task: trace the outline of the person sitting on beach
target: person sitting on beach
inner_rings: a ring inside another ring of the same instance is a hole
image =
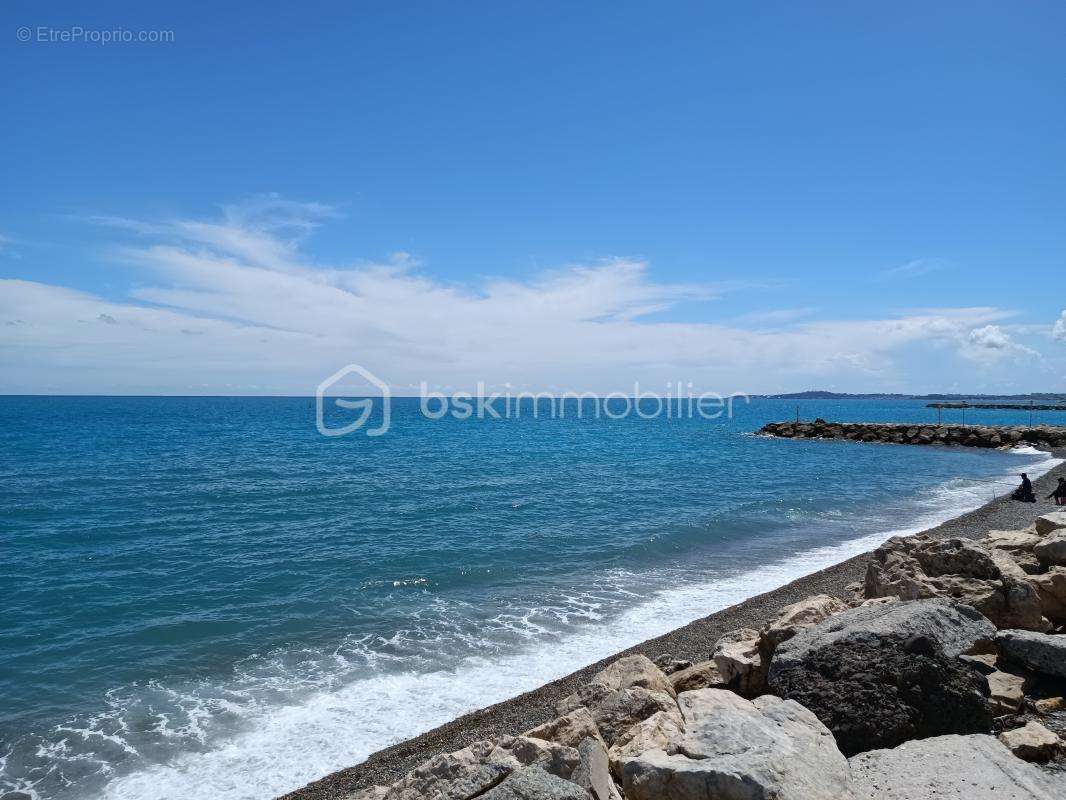
[[[1036,502],[1036,498],[1032,486],[1031,482],[1026,473],[1021,473],[1022,484],[1012,493],[1012,499],[1024,502]]]
[[[1060,506],[1066,505],[1066,478],[1062,477],[1059,477],[1057,486],[1052,493],[1048,495],[1048,499],[1054,499],[1055,505]]]

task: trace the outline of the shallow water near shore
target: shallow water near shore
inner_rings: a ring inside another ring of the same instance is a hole
[[[765,422],[794,416],[796,403],[761,401],[737,405],[735,419],[583,419],[427,420],[412,401],[397,401],[390,434],[326,439],[315,432],[313,401],[293,398],[7,398],[0,398],[0,491],[7,514],[0,537],[6,563],[0,579],[9,624],[0,635],[0,798],[261,798],[281,793],[473,709],[525,691],[633,644],[875,546],[892,533],[919,531],[1012,489],[1020,469],[1037,475],[1057,462],[1034,449],[1013,452],[764,439],[750,434]],[[916,402],[806,401],[800,413],[842,421],[935,421],[935,413]],[[985,412],[971,422],[1025,423],[1025,413]]]

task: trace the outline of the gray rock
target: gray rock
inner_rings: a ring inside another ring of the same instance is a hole
[[[650,717],[632,726],[621,734],[610,749],[608,755],[612,773],[620,778],[625,761],[629,760],[648,750],[665,749],[669,742],[679,737],[683,730],[683,721],[679,709],[676,713],[658,712]]]
[[[1014,757],[1007,748],[990,735],[957,736],[950,735],[908,742],[893,749],[869,751],[849,759],[856,800],[1059,800],[1066,795],[1066,782]]]
[[[752,703],[726,690],[706,689],[680,694],[679,701],[685,720],[685,731],[672,737],[665,748],[647,751],[625,761],[623,768],[623,787],[627,800],[809,800],[851,800],[847,762],[837,749],[828,730],[808,711],[796,703],[765,695]]]
[[[876,748],[891,747],[912,738],[953,733],[978,733],[990,730],[991,717],[987,703],[988,685],[983,676],[956,657],[995,632],[991,624],[972,609],[942,600],[902,602],[850,609],[798,634],[779,647],[769,669],[769,688],[777,695],[794,700],[809,709],[833,732],[840,750],[848,755]],[[941,641],[950,649],[946,654]]]
[[[1060,529],[1048,535],[1033,547],[1033,551],[1042,563],[1061,566],[1066,565],[1066,530]]]
[[[509,764],[513,760],[522,766],[537,766],[556,776],[569,779],[579,764],[580,758],[577,749],[554,742],[526,736],[500,738],[497,748],[488,756],[490,761]]]
[[[594,800],[621,800],[610,772],[608,755],[601,740],[588,738],[579,745],[580,764],[575,770],[570,780],[588,791]]]
[[[759,652],[760,633],[754,629],[744,628],[727,633],[718,640],[713,651],[713,659],[724,682],[731,689],[746,697],[755,697],[764,692],[766,686],[764,665]]]
[[[1023,665],[1035,671],[1058,677],[1066,677],[1066,635],[1051,635],[1032,631],[1014,630],[1008,630],[997,633],[996,641],[1001,653],[1006,659]]]
[[[481,796],[482,800],[591,800],[590,793],[578,785],[550,774],[535,766],[517,770],[497,786]]]
[[[577,749],[554,742],[529,737],[519,736],[480,741],[458,751],[438,755],[424,762],[388,788],[381,800],[422,800],[427,797],[436,800],[467,800],[481,795],[499,784],[515,771],[527,766],[535,766],[560,778],[569,778],[581,762]]]
[[[819,624],[801,632],[778,648],[771,664],[771,672],[803,659],[807,653],[860,632],[867,632],[881,635],[922,636],[934,641],[947,656],[952,657],[973,651],[990,649],[992,640],[996,633],[993,625],[973,608],[950,600],[938,599],[860,606],[835,615]]]
[[[984,677],[955,658],[947,658],[930,640],[917,636],[904,639],[898,636],[860,633],[810,652],[804,661],[779,671],[771,671],[770,687],[777,695],[796,701],[810,710],[833,732],[840,750],[848,756],[867,750],[895,746],[910,739],[954,733],[961,734],[989,732],[992,718],[987,701],[988,685]]]

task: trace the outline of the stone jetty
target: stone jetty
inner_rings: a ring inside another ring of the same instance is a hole
[[[1050,426],[926,425],[894,423],[852,423],[830,422],[819,418],[811,422],[779,422],[766,424],[757,433],[761,435],[783,438],[816,439],[842,439],[873,443],[957,446],[989,448],[1013,447],[1026,444],[1042,447],[1066,447],[1066,426]]]

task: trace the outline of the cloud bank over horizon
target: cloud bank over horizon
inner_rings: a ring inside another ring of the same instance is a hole
[[[635,381],[655,392],[671,382],[691,383],[697,391],[764,393],[820,388],[842,391],[1053,391],[1063,386],[1066,313],[1045,325],[1012,323],[1018,313],[994,306],[917,308],[858,319],[826,317],[815,308],[772,308],[743,316],[713,315],[715,301],[731,292],[760,292],[758,282],[662,283],[644,259],[616,257],[569,265],[523,280],[491,277],[462,285],[436,279],[410,254],[399,252],[381,262],[319,263],[309,252],[310,239],[321,224],[335,224],[339,214],[330,206],[265,195],[222,208],[217,219],[145,220],[106,216],[88,218],[115,235],[113,258],[134,271],[136,283],[120,300],[31,280],[0,280],[0,392],[58,394],[313,394],[318,382],[347,363],[359,363],[388,382],[396,394],[414,394],[422,381],[441,391],[472,388],[476,383],[534,391],[630,391]],[[890,272],[905,277],[941,267],[939,262],[916,261]],[[694,302],[704,311],[696,322],[678,316]]]

